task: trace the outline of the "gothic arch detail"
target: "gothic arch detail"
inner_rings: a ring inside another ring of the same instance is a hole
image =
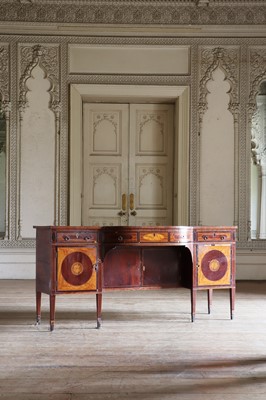
[[[21,60],[20,64],[21,70],[21,75],[19,85],[20,90],[19,97],[19,108],[21,112],[27,105],[27,100],[26,96],[28,91],[27,85],[27,81],[31,76],[32,70],[38,65],[42,68],[45,73],[46,78],[50,81],[51,86],[49,92],[51,97],[50,106],[51,110],[55,112],[56,116],[60,110],[60,103],[59,80],[59,50],[58,46],[46,46],[37,45],[33,46],[25,46],[21,47],[20,52],[20,56]]]
[[[198,148],[200,148],[200,141],[203,117],[208,108],[207,98],[208,92],[207,83],[212,79],[213,73],[219,67],[223,72],[225,76],[225,80],[229,83],[230,87],[228,92],[229,98],[228,110],[232,113],[234,122],[234,141],[235,145],[234,150],[234,215],[234,225],[238,225],[239,219],[239,197],[238,193],[239,177],[238,170],[239,150],[238,146],[239,126],[240,104],[239,81],[240,59],[239,47],[226,46],[228,47],[200,47],[199,62],[200,66],[199,75],[199,88],[197,110],[198,108]],[[200,200],[199,185],[200,179],[199,172],[197,172],[197,183],[198,187],[197,194],[197,215],[200,215]],[[198,155],[197,164],[197,171],[200,171],[200,156]]]
[[[199,100],[198,105],[200,124],[204,114],[207,109],[207,96],[208,94],[207,83],[212,77],[213,72],[219,67],[222,69],[225,75],[225,79],[230,83],[230,90],[229,94],[230,98],[230,101],[228,109],[232,112],[235,121],[239,112],[239,52],[238,48],[221,48],[223,47],[209,48],[201,48],[200,61],[201,59],[200,68]]]

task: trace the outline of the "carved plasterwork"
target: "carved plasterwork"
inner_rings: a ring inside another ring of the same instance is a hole
[[[4,113],[1,109],[1,99],[0,102],[0,155],[3,151],[3,153],[6,153],[7,148],[6,143],[6,135],[7,137],[6,130],[6,124],[5,111]]]
[[[261,144],[262,123],[260,114],[258,110],[256,110],[254,114],[252,119],[251,136],[251,152],[253,163],[256,165],[260,163],[261,145]]]
[[[249,48],[249,87],[247,109],[247,145],[251,151],[251,156],[254,164],[259,165],[258,173],[262,173],[264,171],[266,163],[266,153],[265,146],[266,142],[265,131],[265,93],[259,93],[262,86],[262,82],[266,82],[266,46],[254,46]],[[251,223],[249,220],[248,231],[248,238],[251,238]],[[263,185],[259,190],[264,191],[264,178],[259,181]],[[247,190],[250,192],[251,177],[249,179],[249,184],[247,184]],[[262,202],[260,213],[264,214],[264,205]],[[264,221],[260,223],[260,229],[264,225]],[[261,238],[265,239],[263,234]],[[261,230],[264,231],[265,227]],[[257,243],[262,241],[257,241]]]
[[[266,166],[266,129],[265,131],[266,125],[266,95],[259,95],[257,98],[257,108],[252,118],[251,131],[251,152],[253,163],[256,165]]]
[[[1,110],[5,111],[4,110],[5,103],[8,102],[9,98],[9,50],[9,46],[7,45],[0,45],[0,88],[1,106]]]
[[[4,114],[5,120],[9,121],[9,114],[11,109],[11,105],[9,99],[9,90],[10,92],[9,84],[10,86],[9,77],[10,72],[9,67],[9,45],[0,45],[0,112]],[[6,143],[5,145],[5,152],[6,150]],[[6,135],[8,135],[8,132],[6,132]]]
[[[198,109],[201,123],[202,117],[207,109],[207,94],[208,96],[207,82],[212,79],[212,74],[217,68],[221,68],[225,75],[225,79],[230,83],[230,93],[229,91],[230,100],[228,108],[236,118],[239,112],[239,48],[229,48],[218,47],[214,48],[202,48],[200,56],[201,63],[200,64],[200,75],[199,96]]]
[[[20,50],[20,60],[21,74],[20,83],[19,106],[22,111],[27,105],[27,100],[26,95],[28,91],[26,81],[31,77],[31,73],[34,68],[38,65],[45,71],[46,77],[51,83],[51,87],[49,91],[51,98],[50,106],[57,116],[58,111],[60,111],[59,94],[59,51],[58,46],[46,46],[36,45],[34,46],[22,46]]]
[[[182,25],[228,25],[237,24],[241,25],[266,24],[266,6],[263,0],[252,1],[238,0],[166,0],[137,0],[133,1],[125,0],[94,0],[90,1],[50,0],[43,1],[39,0],[3,0],[1,3],[1,21],[11,21],[42,23],[103,24],[116,24],[145,25],[149,24]]]
[[[250,68],[249,73],[249,80],[250,84],[249,91],[249,98],[247,108],[248,106],[248,120],[249,124],[250,124],[257,107],[256,104],[256,97],[259,91],[260,85],[262,81],[266,80],[266,47],[256,47],[250,49],[249,54],[249,64]]]
[[[10,56],[9,51],[9,44],[2,44],[0,47],[0,111],[4,118],[4,130],[0,134],[5,136],[0,139],[0,153],[2,152],[6,153],[5,170],[5,228],[4,237],[5,241],[9,239],[10,233],[10,191],[9,193],[10,185],[10,179],[9,175],[10,171],[10,116],[11,105],[9,100],[10,98],[10,73],[9,60]]]
[[[248,99],[246,107],[247,113],[247,154],[251,154],[254,163],[261,163],[261,157],[265,157],[260,138],[261,134],[261,128],[260,111],[257,107],[257,96],[259,92],[261,83],[266,80],[266,46],[253,46],[248,49]],[[248,202],[247,203],[248,210],[250,207],[250,174],[247,179],[246,189]],[[250,217],[248,219],[247,236],[250,240],[251,232],[251,222],[249,221]],[[256,244],[260,242],[259,240]],[[254,240],[253,245],[254,247]]]

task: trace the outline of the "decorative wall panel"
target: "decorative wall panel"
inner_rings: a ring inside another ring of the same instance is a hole
[[[201,185],[197,202],[198,208],[199,224],[210,224],[205,218],[211,218],[213,224],[222,224],[218,214],[223,215],[224,223],[228,225],[238,225],[238,139],[240,103],[239,96],[239,47],[200,47],[200,79],[198,111],[199,139],[199,165]],[[211,216],[208,204],[208,198],[213,207]],[[232,120],[228,114],[227,110],[232,113]],[[222,211],[224,206],[228,212]]]
[[[33,227],[36,223],[47,224],[57,224],[58,218],[58,180],[59,140],[58,136],[60,131],[59,118],[59,87],[58,46],[38,46],[20,45],[19,50],[19,57],[21,70],[20,83],[19,103],[20,119],[18,142],[19,157],[18,170],[18,208],[17,212],[18,218],[17,239],[36,237]]]

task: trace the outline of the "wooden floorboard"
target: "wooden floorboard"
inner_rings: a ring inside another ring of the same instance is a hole
[[[56,296],[56,321],[54,333],[49,331],[49,300],[47,294],[42,297],[42,324],[35,327],[35,292],[34,281],[0,280],[0,399],[19,400],[140,400],[266,400],[266,282],[237,282],[235,319],[230,321],[229,292],[225,290],[214,291],[212,314],[207,314],[206,292],[198,292],[196,322],[190,323],[190,295],[188,290],[180,288],[175,290],[109,292],[103,295],[103,324],[101,329],[96,330],[95,296],[86,294]]]

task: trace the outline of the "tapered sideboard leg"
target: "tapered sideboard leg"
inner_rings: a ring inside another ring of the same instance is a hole
[[[232,320],[234,317],[235,301],[235,287],[234,287],[230,289],[230,314]]]
[[[36,325],[39,325],[41,322],[41,292],[37,291],[36,292]]]
[[[101,315],[102,317],[102,293],[96,293],[96,302],[97,318],[97,328],[98,330],[101,326],[102,322]]]
[[[55,318],[55,297],[57,296],[53,295],[50,295],[50,331],[53,331],[54,330]]]
[[[213,295],[213,289],[209,289],[207,290],[208,304],[208,314],[212,313],[211,312],[212,301]]]
[[[191,322],[194,322],[195,321],[196,305],[196,290],[192,289],[191,290]]]

